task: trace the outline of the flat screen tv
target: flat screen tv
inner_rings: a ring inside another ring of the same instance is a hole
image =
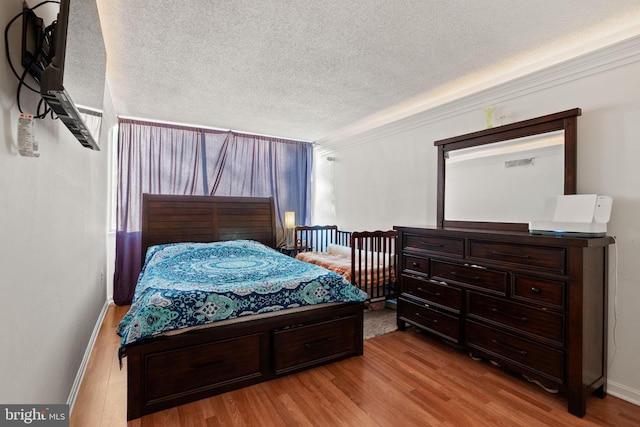
[[[84,147],[96,150],[100,149],[98,144],[83,120],[77,107],[66,88],[65,79],[69,73],[65,69],[66,58],[68,53],[70,5],[71,0],[61,0],[59,12],[53,33],[54,56],[41,74],[40,83],[40,91],[42,96],[52,110]],[[98,26],[95,30],[100,33],[101,39],[101,31],[98,22]],[[85,0],[77,0],[79,5]]]

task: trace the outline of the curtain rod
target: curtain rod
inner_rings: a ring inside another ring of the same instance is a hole
[[[315,145],[316,143],[312,141],[298,139],[294,139],[285,137],[263,134],[248,132],[238,131],[230,129],[226,129],[199,125],[167,121],[146,119],[132,116],[117,116],[119,119],[135,121],[152,124],[157,124],[181,127],[194,129],[209,130],[223,132],[230,132],[242,135],[246,135],[278,139],[292,141],[308,143]]]

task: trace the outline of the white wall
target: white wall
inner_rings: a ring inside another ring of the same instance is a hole
[[[108,181],[107,216],[107,264],[105,290],[108,302],[113,302],[113,289],[115,268],[116,226],[117,181],[117,158],[118,120],[111,100],[107,81],[105,85],[105,106],[103,114],[103,131],[106,132],[104,148],[105,154],[108,158],[108,170],[107,177]]]
[[[609,392],[640,405],[640,335],[637,331],[640,316],[640,185],[640,37],[610,47],[399,121],[316,149],[314,180],[315,190],[313,223],[335,223],[346,229],[355,230],[391,227],[395,225],[434,225],[436,212],[436,150],[433,141],[483,129],[485,125],[482,107],[495,105],[505,116],[505,124],[578,107],[584,113],[578,119],[578,193],[610,194],[614,201],[609,233],[616,236],[617,244],[611,252],[609,323]],[[617,276],[615,272],[616,248],[618,253]]]
[[[19,112],[15,101],[17,82],[4,58],[0,62],[0,200],[0,322],[3,326],[0,341],[0,403],[66,403],[98,317],[105,304],[104,274],[106,270],[107,151],[93,151],[83,148],[59,120],[39,120],[35,126],[41,154],[39,158],[22,157],[18,154],[16,133]],[[4,0],[0,9],[2,29],[10,19],[22,10],[22,0]],[[8,33],[13,62],[19,70],[21,19]],[[22,105],[33,114],[39,96],[23,90]],[[4,47],[4,31],[0,37]]]

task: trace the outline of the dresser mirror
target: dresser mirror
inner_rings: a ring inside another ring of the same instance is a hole
[[[576,119],[581,113],[581,109],[573,109],[549,115],[446,139],[433,143],[438,149],[438,172],[437,217],[438,226],[442,228],[472,228],[523,231],[528,231],[528,221],[541,219],[545,202],[551,196],[576,193]]]

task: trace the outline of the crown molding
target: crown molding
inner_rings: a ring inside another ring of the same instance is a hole
[[[415,107],[410,111],[406,110],[395,115],[396,119],[391,121],[382,119],[363,125],[347,128],[335,135],[316,141],[315,150],[317,154],[323,156],[388,136],[440,121],[502,102],[528,95],[626,65],[640,61],[640,36],[635,36],[623,41],[601,48],[507,81],[462,97],[433,106],[424,105],[422,110],[415,112],[420,107]]]

